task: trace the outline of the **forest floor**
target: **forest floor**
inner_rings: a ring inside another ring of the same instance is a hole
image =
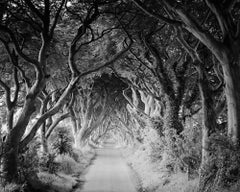
[[[121,150],[115,148],[112,143],[106,143],[103,148],[96,149],[96,157],[91,166],[87,170],[85,175],[83,176],[85,181],[83,185],[73,192],[137,192],[137,181],[132,171],[125,161],[121,154]],[[82,180],[82,178],[79,179]]]

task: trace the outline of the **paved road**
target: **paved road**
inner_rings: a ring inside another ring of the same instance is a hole
[[[101,149],[97,149],[97,156],[93,163],[90,167],[85,177],[86,181],[81,190],[76,192],[137,192],[134,181],[131,171],[122,157],[120,151],[112,146],[114,145],[108,143]]]

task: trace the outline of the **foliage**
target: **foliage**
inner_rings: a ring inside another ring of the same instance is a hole
[[[66,154],[72,155],[72,139],[71,139],[69,130],[68,130],[64,127],[58,127],[55,132],[54,136],[54,140],[52,144],[52,148],[56,154],[61,154],[59,155]]]
[[[47,186],[51,190],[45,190],[48,191],[66,192],[70,192],[74,189],[73,188],[77,183],[77,181],[73,177],[69,175],[61,174],[55,175],[57,174],[51,174],[47,172],[39,172],[38,175],[40,181]]]
[[[50,154],[43,154],[40,159],[40,169],[43,171],[50,172],[48,173],[55,174],[58,170],[59,164],[55,161],[56,155],[57,154],[51,153],[53,154],[48,153]]]
[[[9,183],[11,184],[8,184],[4,186],[1,186],[0,184],[0,191],[3,192],[17,192],[23,190],[23,187],[20,185],[13,183]]]
[[[19,168],[20,172],[19,176],[19,180],[21,183],[27,180],[38,172],[39,160],[38,152],[40,148],[40,142],[36,139],[32,141],[25,152],[19,155],[20,166]]]
[[[208,163],[204,165],[204,167],[202,171],[204,176],[203,180],[204,180],[202,188],[206,191],[211,190],[227,189],[235,185],[239,182],[240,178],[240,151],[238,147],[225,135],[223,135],[216,133],[217,134],[212,134],[211,139],[211,158]]]
[[[56,161],[59,165],[58,170],[59,171],[63,173],[68,175],[76,173],[80,171],[82,171],[83,167],[78,163],[71,157],[68,155],[59,155],[56,157]]]
[[[145,152],[148,153],[149,156],[152,162],[158,161],[162,159],[162,153],[164,149],[164,146],[161,137],[158,135],[156,130],[151,128],[145,128],[144,131],[144,140]]]
[[[191,119],[187,119],[185,123],[185,128],[181,135],[183,136],[179,139],[178,138],[176,145],[178,146],[179,156],[181,160],[180,166],[182,170],[186,171],[188,172],[190,177],[196,177],[198,174],[199,167],[201,162],[201,131],[202,127],[201,124],[200,119],[194,118],[192,117]]]

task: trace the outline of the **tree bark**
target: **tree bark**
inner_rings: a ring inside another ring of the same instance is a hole
[[[16,182],[18,178],[18,150],[19,150],[18,146],[16,142],[11,142],[14,140],[14,136],[10,135],[9,134],[8,139],[5,145],[4,151],[4,155],[2,161],[3,165],[3,169],[4,177],[5,182]]]
[[[69,113],[66,113],[62,115],[54,120],[54,121],[51,125],[51,127],[50,125],[46,133],[46,137],[48,140],[51,135],[55,127],[63,120],[69,117]]]
[[[183,131],[183,126],[181,122],[180,123],[179,115],[179,111],[180,107],[178,103],[177,103],[171,98],[167,96],[166,97],[166,109],[164,119],[164,128],[167,129],[171,129],[176,130],[176,133],[179,134]]]
[[[41,138],[42,152],[46,154],[48,153],[48,145],[46,135],[46,119],[41,126]],[[49,95],[47,95],[46,98],[42,99],[40,99],[41,101],[40,115],[42,115],[46,112],[48,103],[50,99]]]
[[[223,65],[223,68],[225,80],[225,90],[227,102],[228,110],[228,134],[231,139],[234,143],[239,145],[240,137],[240,98],[240,74],[240,61],[235,61],[237,62],[232,62],[228,64]]]
[[[201,96],[202,104],[202,110],[203,114],[202,123],[202,155],[200,168],[199,173],[200,177],[199,186],[199,191],[204,191],[206,187],[207,182],[206,184],[205,177],[206,179],[206,173],[208,174],[209,169],[208,171],[207,167],[209,166],[210,156],[211,155],[210,148],[210,137],[215,131],[217,126],[216,119],[216,115],[214,103],[214,98],[213,93],[210,87],[209,86],[208,78],[205,74],[204,67],[201,62],[199,69],[199,88]]]
[[[74,135],[77,134],[78,130],[78,124],[76,115],[73,109],[71,108],[69,109],[70,115],[70,117],[72,125],[72,132]]]
[[[49,150],[48,152],[48,142],[46,136],[46,123],[45,121],[42,125],[41,130],[41,139],[42,149],[43,153],[48,154]]]
[[[7,126],[9,131],[13,128],[13,124],[14,114],[14,109],[12,106],[11,109],[8,110],[7,115]]]

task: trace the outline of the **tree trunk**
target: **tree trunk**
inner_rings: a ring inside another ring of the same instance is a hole
[[[200,168],[199,173],[200,177],[199,186],[199,191],[205,191],[205,188],[209,186],[208,185],[207,181],[205,180],[209,170],[207,169],[209,164],[211,152],[210,154],[210,135],[215,132],[216,126],[217,126],[216,121],[216,116],[214,104],[214,98],[210,86],[209,88],[209,83],[206,76],[203,68],[204,66],[200,65],[201,69],[199,69],[199,88],[201,96],[202,104],[202,110],[203,114],[202,121],[202,155]]]
[[[88,128],[88,121],[89,120],[85,119],[80,126],[81,126],[81,129],[79,130],[78,131],[74,137],[75,139],[75,146],[78,148],[85,147],[83,146],[87,143],[85,141],[87,140],[84,138],[84,134],[85,134]]]
[[[239,144],[240,134],[240,83],[240,63],[239,61],[237,62],[231,62],[233,63],[223,65],[223,68],[225,80],[225,90],[227,102],[228,110],[228,134],[231,139],[235,144]]]
[[[14,109],[12,106],[11,109],[8,110],[7,117],[7,126],[9,131],[13,128],[13,124],[14,114]]]
[[[41,128],[41,138],[42,152],[46,154],[48,153],[48,145],[46,135],[46,120],[45,120],[42,125]],[[39,114],[42,115],[46,112],[47,107],[49,99],[47,96],[45,99],[41,100],[41,106]]]
[[[75,147],[79,148],[83,148],[87,143],[86,141],[88,140],[83,137],[85,136],[83,136],[86,131],[86,128],[84,131],[83,128],[81,128],[77,135],[75,137]]]
[[[48,154],[49,150],[48,152],[48,144],[46,134],[46,122],[44,122],[41,128],[41,139],[42,149],[43,153]]]
[[[12,129],[9,133],[6,140],[6,144],[4,149],[3,162],[3,169],[5,182],[17,182],[18,172],[18,160],[19,148],[19,144],[29,122],[32,114],[35,110],[34,100],[30,98],[27,98],[20,116],[17,123]]]
[[[163,128],[164,126],[164,132],[163,132],[166,142],[166,149],[165,149],[170,156],[175,157],[173,158],[179,157],[179,154],[178,149],[176,143],[176,135],[180,135],[183,129],[183,126],[179,119],[179,107],[173,99],[167,96],[166,97],[166,108],[164,118],[164,123]]]
[[[183,126],[179,118],[179,107],[180,107],[174,100],[167,96],[166,101],[166,109],[164,119],[164,126],[165,130],[167,129],[171,129],[176,130],[176,133],[179,134],[183,131]]]
[[[70,113],[70,118],[72,126],[72,132],[74,140],[74,146],[77,147],[77,137],[79,129],[78,127],[80,124],[79,119],[77,119],[76,114],[72,108],[69,109]]]
[[[18,181],[18,152],[19,150],[17,142],[15,142],[14,137],[14,136],[9,136],[5,146],[3,158],[2,160],[3,166],[4,179],[6,183],[14,182],[17,183]],[[11,139],[9,138],[11,137]]]

